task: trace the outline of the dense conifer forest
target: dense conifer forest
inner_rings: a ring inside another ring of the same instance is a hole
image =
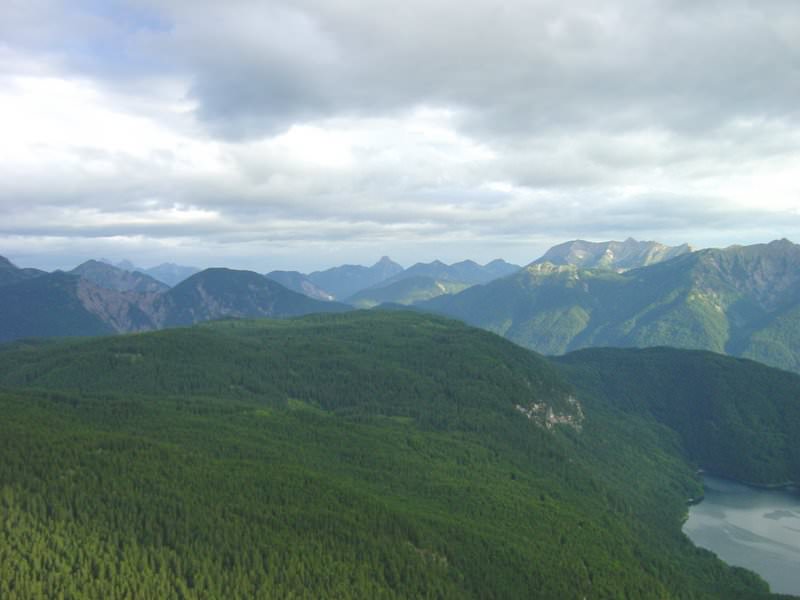
[[[683,433],[649,410],[606,401],[607,384],[588,378],[582,388],[577,371],[604,366],[556,365],[495,335],[441,318],[409,313],[360,312],[280,321],[225,321],[161,332],[77,341],[17,342],[0,350],[0,598],[750,598],[769,597],[767,585],[752,573],[725,565],[710,553],[694,547],[680,531],[688,499],[702,493],[695,471],[698,458]],[[535,406],[544,406],[561,421],[527,417]]]

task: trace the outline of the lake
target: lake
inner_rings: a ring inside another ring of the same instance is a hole
[[[756,572],[769,583],[773,592],[800,595],[800,494],[785,490],[767,490],[749,487],[735,482],[709,476],[704,476],[705,498],[701,503],[690,507],[688,520],[682,529],[696,545],[711,550],[727,563],[744,567]]]

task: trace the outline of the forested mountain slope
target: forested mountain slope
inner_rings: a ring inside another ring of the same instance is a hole
[[[308,317],[286,321],[225,321],[160,332],[95,339],[12,344],[0,350],[0,501],[0,595],[10,598],[77,596],[99,597],[274,598],[294,597],[477,598],[749,598],[768,597],[765,584],[752,574],[723,565],[708,552],[694,548],[679,530],[687,499],[700,492],[678,436],[645,413],[603,403],[599,392],[588,392],[566,381],[548,361],[497,336],[444,319],[418,314],[373,311]]]
[[[774,484],[800,480],[800,447],[797,443],[797,434],[800,429],[800,375],[772,368],[750,360],[733,358],[708,352],[662,348],[622,349],[602,348],[581,350],[553,359],[565,368],[565,376],[582,392],[579,396],[593,396],[603,405],[616,407],[630,413],[653,417],[678,433],[691,458],[704,468],[716,474],[746,482]]]
[[[501,334],[523,346],[548,354],[559,354],[580,348],[602,346],[639,347],[666,345],[680,348],[703,349],[751,358],[770,365],[800,371],[800,247],[784,239],[768,244],[701,250],[649,266],[620,273],[607,269],[582,269],[573,265],[533,264],[516,275],[466,290],[454,296],[444,296],[419,304],[420,308],[436,311]]]

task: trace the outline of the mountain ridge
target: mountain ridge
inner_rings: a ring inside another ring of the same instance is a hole
[[[666,345],[681,348],[703,349],[751,358],[781,368],[800,371],[800,247],[786,240],[777,240],[766,244],[702,250],[682,254],[669,260],[621,272],[606,268],[584,269],[574,265],[554,265],[548,262],[534,262],[516,275],[466,290],[452,297],[441,297],[417,304],[419,308],[442,313],[501,334],[524,346],[548,354],[557,354],[592,346],[640,347]]]
[[[573,240],[559,244],[551,248],[542,256],[531,264],[543,263],[548,262],[555,265],[572,265],[583,268],[602,268],[622,271],[647,266],[692,252],[692,248],[687,244],[673,247],[652,241],[638,241],[630,237],[623,241],[591,242],[583,240]]]

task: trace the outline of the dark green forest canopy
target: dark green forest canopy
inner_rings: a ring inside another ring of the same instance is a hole
[[[617,407],[629,413],[651,416],[680,434],[684,445],[693,460],[709,471],[742,481],[763,484],[776,484],[800,480],[800,446],[797,442],[797,434],[800,429],[800,376],[749,360],[733,358],[709,352],[678,350],[664,347],[638,350],[605,348],[581,350],[553,360],[563,366],[565,375],[580,390],[582,398],[592,398],[604,405]]]
[[[747,571],[730,568],[691,544],[680,531],[686,499],[701,493],[680,437],[645,411],[600,402],[601,395],[567,382],[547,360],[498,337],[449,320],[411,313],[360,312],[283,321],[227,321],[147,334],[78,341],[17,343],[0,350],[0,479],[0,596],[14,598],[230,597],[479,598],[755,598],[768,596],[765,584]],[[576,414],[575,394],[585,414],[579,431],[571,425],[542,426],[517,409],[542,402],[560,414]]]

